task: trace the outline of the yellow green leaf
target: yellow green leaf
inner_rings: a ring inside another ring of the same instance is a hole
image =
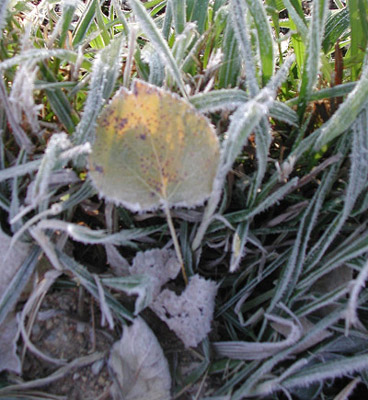
[[[201,204],[210,195],[219,160],[219,146],[217,137],[211,125],[206,118],[195,110],[188,102],[169,92],[139,80],[134,80],[131,92],[122,87],[101,114],[97,122],[96,137],[89,160],[90,175],[96,187],[103,196],[134,211],[152,210],[163,207],[180,206],[192,207]]]

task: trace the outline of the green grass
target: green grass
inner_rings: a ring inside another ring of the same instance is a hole
[[[94,277],[78,254],[71,255],[66,249],[77,242],[99,249],[114,245],[123,260],[130,263],[137,251],[166,247],[171,237],[161,213],[140,216],[116,205],[108,216],[101,204],[98,217],[80,212],[83,201],[99,202],[97,194],[88,179],[88,142],[93,143],[97,115],[121,85],[129,88],[133,78],[140,78],[184,97],[212,121],[221,143],[221,159],[211,196],[203,208],[173,210],[173,218],[188,276],[198,273],[219,283],[211,335],[196,348],[202,362],[190,375],[182,377],[172,370],[172,393],[186,397],[192,385],[207,382],[194,398],[219,399],[266,398],[331,399],[350,385],[368,393],[367,313],[368,227],[368,60],[367,56],[368,10],[365,0],[349,0],[349,8],[337,0],[335,9],[330,9],[328,0],[314,0],[311,10],[303,10],[300,0],[212,0],[160,0],[148,1],[130,0],[122,7],[119,0],[75,2],[42,1],[37,6],[30,1],[5,1],[0,8],[0,71],[3,77],[0,87],[1,108],[0,113],[0,212],[3,230],[11,236],[13,249],[20,240],[31,243],[31,251],[0,300],[0,324],[17,302],[41,256],[49,258],[51,269],[67,271],[68,280],[76,279],[99,303],[102,295]],[[104,303],[118,323],[126,324],[135,318],[132,306],[116,299],[117,285],[108,281],[111,270],[106,263],[100,273]],[[139,279],[119,286],[136,294],[148,283]],[[5,388],[0,388],[0,398],[9,398]],[[64,242],[56,240],[62,231],[67,236]],[[5,375],[1,382],[5,386],[9,383]],[[184,287],[179,277],[176,285]]]

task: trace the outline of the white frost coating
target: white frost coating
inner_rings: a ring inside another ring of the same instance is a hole
[[[127,400],[170,400],[170,395],[171,379],[168,364],[158,341],[153,333],[142,318],[137,318],[130,327],[124,327],[122,339],[113,345],[108,363],[114,378],[114,383],[111,388],[111,393],[114,400],[118,400],[122,399]]]
[[[359,321],[357,312],[358,306],[358,298],[361,291],[365,286],[366,282],[368,278],[368,260],[363,266],[355,280],[351,282],[351,291],[350,296],[347,307],[345,313],[345,335],[348,336],[350,325],[362,327],[363,326]]]
[[[33,94],[34,88],[34,83],[38,70],[38,68],[33,60],[20,65],[15,75],[10,95],[9,100],[13,114],[18,124],[22,123],[23,112],[31,128],[33,133],[40,134],[40,126],[38,120],[38,115],[43,106],[44,105],[35,105]]]
[[[172,291],[165,289],[152,304],[151,308],[176,334],[183,342],[186,347],[196,347],[207,335],[211,329],[211,322],[213,318],[213,314],[215,302],[214,302],[218,287],[216,283],[210,280],[206,280],[198,275],[194,275],[190,279],[189,283],[183,293],[179,296]]]
[[[86,142],[86,143],[74,147],[63,152],[60,156],[60,158],[66,160],[70,160],[81,155],[90,154],[92,150],[90,142]]]
[[[130,275],[139,274],[149,275],[154,278],[155,286],[153,290],[153,299],[155,299],[159,293],[163,285],[169,281],[176,278],[181,268],[180,264],[173,250],[159,249],[155,249],[137,253],[133,261],[132,267],[130,269]]]
[[[81,2],[79,0],[75,1],[77,0],[63,0],[63,1],[62,5],[63,9],[67,7],[75,7],[77,2],[78,4],[79,2],[79,6]]]
[[[248,342],[244,341],[218,342],[214,343],[214,346],[219,355],[235,359],[246,360],[259,360],[267,358],[286,348],[295,344],[300,338],[302,334],[300,327],[291,321],[276,316],[268,315],[268,319],[275,321],[281,326],[284,326],[288,331],[288,335],[286,339],[278,342]]]

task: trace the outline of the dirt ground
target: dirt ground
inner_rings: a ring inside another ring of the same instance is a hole
[[[76,288],[68,289],[63,288],[63,290],[54,290],[46,295],[32,329],[31,340],[34,345],[45,354],[57,359],[65,359],[71,361],[77,358],[98,352],[106,352],[105,357],[87,366],[77,369],[48,385],[38,389],[48,393],[63,396],[69,400],[111,400],[110,387],[113,382],[108,370],[107,363],[110,350],[114,342],[120,339],[121,331],[119,325],[112,331],[106,326],[101,328],[99,308],[88,293],[84,293],[81,300],[80,290]],[[184,379],[200,364],[200,358],[195,356],[195,352],[186,350],[180,340],[152,312],[146,311],[144,317],[162,345],[165,355],[171,365],[175,365],[175,371]],[[25,355],[23,366],[23,374],[22,378],[26,381],[37,379],[48,376],[61,367],[41,359],[28,350]],[[203,396],[212,385],[207,381],[191,387],[175,398],[179,400],[186,400],[200,392]],[[22,354],[22,341],[20,341],[18,354]]]
[[[33,344],[44,353],[58,359],[65,359],[69,361],[96,352],[108,351],[117,338],[105,328],[98,327],[100,321],[87,317],[92,315],[97,318],[95,310],[89,310],[96,307],[87,304],[92,299],[87,295],[82,303],[82,314],[77,312],[78,304],[78,290],[73,289],[53,292],[47,295],[44,300],[38,317],[32,329],[31,339]],[[91,365],[80,368],[42,389],[46,392],[65,396],[69,400],[84,400],[110,399],[109,389],[112,382],[107,369],[107,356],[104,359],[97,361]],[[55,370],[55,366],[48,362],[41,359],[27,351],[24,363],[24,379],[28,380],[37,379],[48,375]],[[96,323],[95,329],[90,319]],[[86,314],[86,319],[80,316]]]

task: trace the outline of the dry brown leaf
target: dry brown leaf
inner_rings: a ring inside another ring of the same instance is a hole
[[[111,391],[114,400],[170,400],[171,379],[168,364],[158,341],[153,333],[142,318],[138,317],[130,327],[125,326],[121,340],[115,343],[112,348],[109,361],[109,365],[114,381]]]

